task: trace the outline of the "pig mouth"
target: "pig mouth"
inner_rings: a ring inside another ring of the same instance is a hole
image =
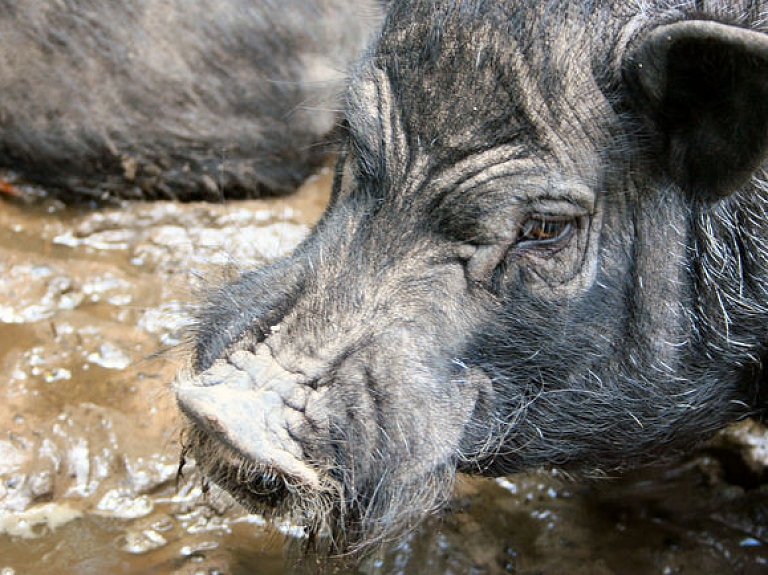
[[[298,438],[307,422],[305,414],[307,402],[314,391],[297,376],[276,367],[265,345],[255,352],[237,351],[225,359],[219,359],[202,374],[180,376],[174,386],[179,408],[189,421],[182,438],[182,459],[191,454],[207,478],[227,491],[250,512],[257,512],[269,517],[287,518],[315,527],[319,519],[318,510],[326,508],[337,488],[330,475],[311,463]]]

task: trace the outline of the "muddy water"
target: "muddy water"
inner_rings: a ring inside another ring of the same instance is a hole
[[[328,197],[327,173],[287,199],[213,205],[137,204],[95,211],[76,211],[51,203],[32,207],[0,202],[0,574],[258,574],[303,573],[580,574],[768,573],[768,486],[765,429],[751,423],[735,428],[706,450],[668,468],[646,471],[621,480],[570,481],[551,471],[496,481],[463,480],[449,509],[426,522],[423,527],[355,567],[339,562],[321,563],[300,556],[301,530],[291,525],[266,526],[259,516],[247,515],[215,488],[204,494],[193,464],[186,464],[183,478],[177,481],[179,424],[168,384],[185,359],[184,348],[193,313],[194,293],[208,281],[245,266],[259,265],[290,250],[307,232]]]

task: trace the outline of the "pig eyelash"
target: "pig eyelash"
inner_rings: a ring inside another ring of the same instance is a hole
[[[525,253],[535,252],[541,257],[551,257],[565,247],[576,231],[580,226],[580,217],[548,216],[537,214],[526,219],[521,226],[516,240],[499,264],[494,269],[491,275],[489,284],[493,292],[499,292],[509,268],[510,263]]]
[[[565,241],[570,237],[577,226],[573,218],[563,218],[553,217],[535,216],[527,219],[520,228],[516,244],[521,247],[546,246],[555,246]]]

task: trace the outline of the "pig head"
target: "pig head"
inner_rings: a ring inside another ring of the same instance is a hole
[[[209,476],[255,512],[291,516],[353,548],[397,534],[446,500],[456,471],[494,476],[540,466],[558,466],[585,473],[631,467],[691,448],[728,422],[759,410],[761,367],[768,339],[768,185],[764,169],[768,143],[768,36],[764,28],[768,3],[502,2],[431,2],[417,0],[392,3],[381,35],[352,76],[347,93],[344,140],[329,208],[309,237],[290,256],[214,289],[199,320],[193,367],[176,384],[179,405],[190,421],[185,445]]]

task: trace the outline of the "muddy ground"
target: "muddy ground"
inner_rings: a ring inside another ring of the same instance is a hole
[[[266,526],[259,516],[247,515],[215,488],[206,493],[191,463],[178,481],[179,423],[168,385],[185,360],[185,345],[194,314],[195,293],[209,281],[286,253],[306,234],[327,201],[329,177],[326,173],[289,198],[218,205],[157,203],[88,210],[67,208],[45,199],[32,206],[0,200],[0,574],[276,574],[280,573],[443,574],[753,574],[768,573],[768,445],[764,428],[751,422],[735,427],[709,447],[683,461],[620,479],[606,478],[575,482],[553,471],[494,480],[463,480],[450,509],[426,522],[422,528],[354,567],[340,561],[322,562],[301,555],[302,529],[289,525]]]

